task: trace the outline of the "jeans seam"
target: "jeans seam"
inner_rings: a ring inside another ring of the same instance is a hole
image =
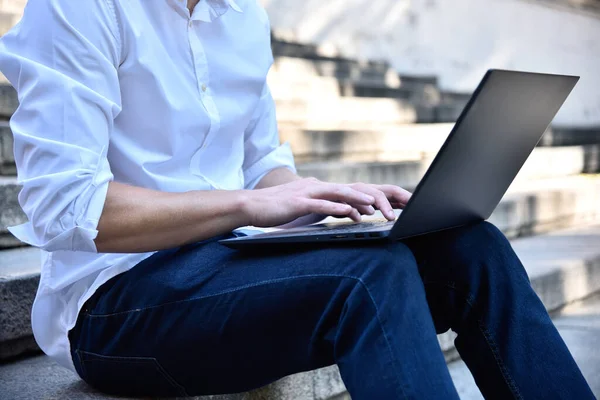
[[[378,308],[376,303],[370,291],[365,282],[361,279],[357,277],[352,277],[348,277],[355,279],[360,282],[363,287],[367,293],[375,309],[375,314],[382,333],[387,345],[389,354],[391,359],[397,370],[399,370],[398,366],[398,362],[393,355],[391,345],[383,327],[383,323],[380,317]],[[408,399],[403,386],[399,380],[396,374],[394,374],[397,386],[399,387],[403,398]]]
[[[500,355],[497,351],[497,344],[493,339],[491,334],[484,325],[484,324],[481,318],[477,317],[477,325],[494,358],[504,380],[506,384],[510,389],[516,399],[523,399],[521,394],[501,359]],[[473,311],[477,310],[477,303],[473,296],[464,293],[466,291],[459,290],[456,286],[455,282],[448,282],[444,283],[433,281],[424,281],[425,285],[431,284],[438,285],[442,285],[458,293],[463,297],[465,302]]]
[[[242,290],[265,285],[287,281],[287,280],[308,278],[315,277],[331,277],[352,278],[360,281],[360,278],[349,276],[333,274],[313,274],[309,275],[302,275],[266,280],[240,286],[216,292],[211,294],[163,303],[150,306],[112,313],[96,314],[88,313],[87,318],[102,318],[122,315],[145,311],[170,305],[185,303],[237,292]]]
[[[220,291],[209,295],[199,296],[187,299],[164,303],[152,306],[142,308],[107,314],[88,314],[88,318],[102,318],[128,314],[135,312],[140,312],[174,304],[179,304],[209,298],[240,291],[246,289],[295,279],[318,278],[323,277],[336,278],[353,279],[360,283],[368,294],[369,298],[375,309],[375,314],[386,343],[393,364],[397,367],[397,361],[393,355],[391,345],[383,327],[378,308],[372,295],[366,283],[360,278],[355,276],[338,274],[310,274],[308,275],[301,275],[290,277],[266,280],[229,289]],[[398,386],[401,390],[403,398],[407,398],[404,389],[397,376],[394,375]]]
[[[497,345],[493,339],[491,333],[483,326],[483,322],[478,318],[478,326],[487,344],[491,351],[503,377],[507,385],[513,393],[515,399],[523,399],[523,398],[514,381],[508,372],[497,350]]]
[[[85,381],[87,380],[87,372],[84,364],[80,349],[76,349],[76,354],[79,361],[79,363],[81,370],[81,374],[84,375],[80,377]]]

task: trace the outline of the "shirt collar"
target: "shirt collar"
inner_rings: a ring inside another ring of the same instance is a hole
[[[195,7],[191,16],[193,20],[199,20],[207,22],[211,22],[225,14],[230,8],[239,13],[243,12],[242,8],[237,4],[235,0],[201,0]],[[169,0],[181,14],[187,16],[187,0]]]
[[[217,18],[227,12],[229,8],[241,13],[243,11],[234,0],[201,0],[198,4],[204,3],[204,2],[210,6],[216,14]]]
[[[241,13],[243,13],[243,11],[237,3],[233,0],[227,0],[227,3],[228,1],[230,7],[235,11]]]

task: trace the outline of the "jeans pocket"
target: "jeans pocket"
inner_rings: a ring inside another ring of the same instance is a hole
[[[187,396],[185,389],[174,380],[160,364],[156,358],[148,357],[127,357],[107,356],[80,350],[76,350],[81,367],[82,378],[93,387],[105,393],[123,396],[146,397],[164,397]]]

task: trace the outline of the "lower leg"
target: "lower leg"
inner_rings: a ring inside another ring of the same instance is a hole
[[[344,301],[344,310],[336,319],[334,347],[336,362],[353,399],[431,399],[435,398],[454,399],[458,398],[439,345],[426,301],[424,289],[413,256],[403,244],[389,244],[386,249],[367,253],[366,258],[371,260],[359,266],[360,273],[353,289]]]
[[[438,334],[452,328],[458,335],[455,344],[462,357],[471,371],[480,389],[486,398],[547,398],[582,399],[593,398],[591,391],[540,300],[532,289],[525,270],[504,236],[492,224],[482,223],[477,225],[443,232],[412,240],[407,242],[419,263],[432,313]]]

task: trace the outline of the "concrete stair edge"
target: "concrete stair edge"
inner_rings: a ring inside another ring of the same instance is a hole
[[[291,121],[283,121],[279,123],[279,132],[281,141],[290,143],[298,163],[329,160],[343,158],[344,153],[355,156],[359,154],[380,154],[431,153],[435,154],[454,127],[454,123],[395,123],[389,120],[381,122],[355,120],[352,124],[340,120],[330,123],[295,123]],[[575,146],[586,146],[589,151],[588,158],[599,157],[600,151],[596,146],[600,145],[600,127],[565,128],[552,126],[544,133],[537,148],[567,148]]]
[[[364,147],[364,151],[354,151],[350,148],[346,149],[342,147],[337,153],[334,148],[328,154],[324,148],[315,147],[313,153],[303,154],[297,158],[297,169],[302,176],[313,176],[323,180],[337,182],[346,182],[355,181],[358,175],[361,180],[376,183],[376,179],[386,180],[386,183],[404,183],[404,180],[398,180],[395,176],[403,176],[405,169],[421,171],[408,186],[414,186],[420,179],[435,157],[435,140],[430,140],[431,149],[414,149],[398,150],[391,148],[392,144],[381,149]],[[553,178],[585,173],[595,173],[600,172],[600,145],[594,145],[559,147],[538,147],[531,154],[517,176],[516,180]]]

